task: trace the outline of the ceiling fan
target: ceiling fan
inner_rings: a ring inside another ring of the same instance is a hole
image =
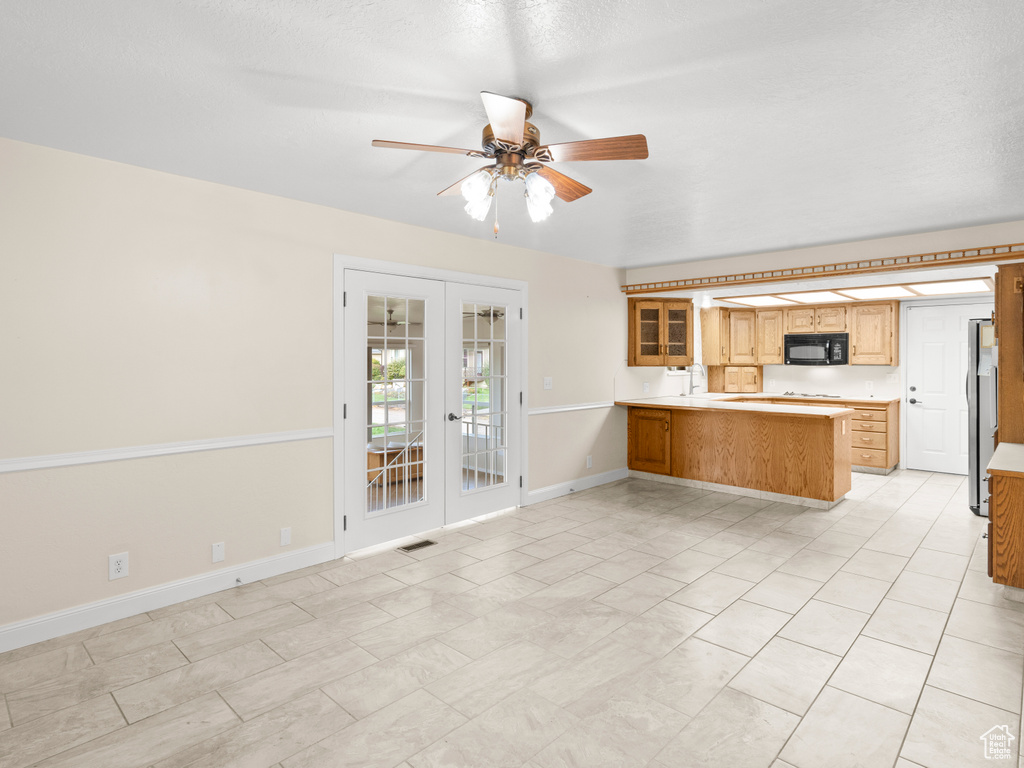
[[[549,162],[644,159],[648,157],[647,140],[643,134],[542,145],[538,128],[526,120],[532,115],[532,105],[527,101],[483,91],[481,96],[489,122],[483,129],[482,150],[377,140],[371,142],[374,147],[402,149],[459,154],[493,161],[438,193],[441,197],[461,192],[467,203],[465,209],[473,218],[481,221],[487,216],[499,178],[511,181],[522,179],[525,183],[528,212],[534,222],[545,220],[552,211],[550,203],[555,196],[566,202],[577,200],[593,191],[588,187],[548,166]],[[499,230],[495,217],[495,236]]]
[[[387,312],[388,317],[387,321],[367,321],[367,325],[385,325],[390,328],[406,325],[422,325],[418,322],[398,321],[393,320],[394,309],[388,309]]]
[[[503,318],[505,314],[503,311],[493,308],[489,308],[474,312],[463,312],[463,318],[474,317],[480,317],[486,319],[491,326],[495,320]]]

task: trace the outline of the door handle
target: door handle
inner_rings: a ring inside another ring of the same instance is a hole
[[[450,412],[446,418],[450,421],[461,421],[463,417],[458,417],[453,413]]]
[[[923,401],[918,400],[914,398],[910,398],[909,401],[910,404],[923,404]]]

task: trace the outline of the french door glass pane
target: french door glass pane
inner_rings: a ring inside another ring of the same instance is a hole
[[[508,417],[507,388],[505,306],[469,303],[463,303],[462,431],[463,491],[506,483],[503,445],[505,424]]]
[[[405,505],[422,501],[425,497],[423,478],[423,448],[426,440],[424,415],[426,406],[424,300],[370,295],[367,300],[367,411],[370,415],[367,426],[367,512],[385,514]]]

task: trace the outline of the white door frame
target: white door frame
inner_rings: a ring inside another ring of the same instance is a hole
[[[898,368],[899,377],[900,419],[900,457],[899,468],[906,468],[905,458],[907,454],[907,413],[906,400],[907,388],[906,373],[909,351],[908,329],[909,325],[908,311],[911,306],[955,306],[990,303],[994,301],[994,295],[986,294],[979,294],[973,297],[969,295],[931,299],[900,302],[899,343],[900,364]]]
[[[343,293],[344,289],[344,270],[351,269],[386,274],[474,284],[521,291],[523,312],[519,367],[521,372],[522,404],[520,411],[520,464],[523,481],[518,496],[520,505],[526,505],[528,498],[528,381],[528,283],[524,281],[487,275],[454,271],[420,265],[334,254],[333,261],[334,334],[333,341],[333,447],[334,558],[339,558],[346,553],[344,514],[344,481],[345,451],[344,447],[345,407],[343,382],[346,361]],[[357,364],[364,364],[362,353]]]

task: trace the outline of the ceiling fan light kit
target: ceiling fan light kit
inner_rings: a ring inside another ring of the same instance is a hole
[[[540,133],[536,126],[525,121],[533,114],[532,105],[524,100],[507,97],[484,91],[481,96],[489,122],[482,132],[482,151],[378,140],[371,142],[374,147],[450,153],[494,160],[494,164],[480,169],[438,193],[442,196],[460,193],[466,201],[465,210],[474,220],[483,221],[489,212],[499,179],[524,182],[527,209],[532,221],[539,222],[548,218],[553,211],[551,203],[554,197],[570,202],[591,193],[592,189],[546,166],[551,162],[633,159],[646,159],[648,155],[646,138],[640,134],[601,139],[578,141],[546,146],[540,145]],[[498,231],[497,216],[495,212],[495,237]]]

